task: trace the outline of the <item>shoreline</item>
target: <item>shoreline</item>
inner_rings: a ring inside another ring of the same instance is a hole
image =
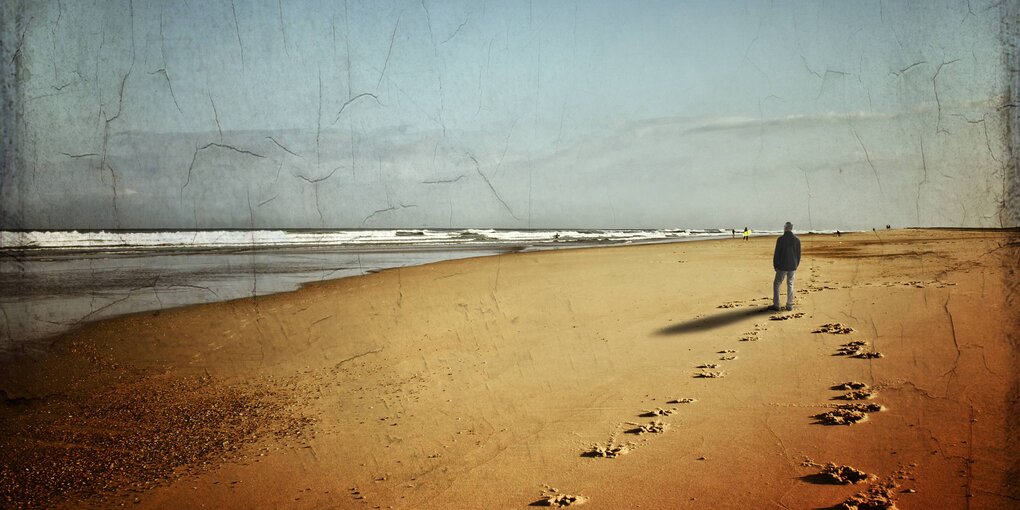
[[[170,431],[202,443],[163,445],[196,453],[153,462],[174,470],[118,471],[100,465],[64,474],[86,485],[94,477],[114,480],[112,487],[72,487],[64,497],[27,492],[74,508],[136,502],[140,508],[217,506],[222,507],[368,508],[523,507],[537,502],[552,488],[589,499],[584,508],[657,507],[754,507],[768,500],[779,506],[831,506],[871,486],[893,481],[898,507],[1007,508],[1018,495],[1016,433],[1017,346],[1008,340],[1017,330],[1016,297],[1005,279],[1017,249],[1015,232],[890,231],[877,242],[869,231],[845,236],[803,236],[804,256],[798,275],[797,308],[791,313],[762,313],[771,280],[771,237],[746,242],[657,244],[519,253],[439,262],[307,285],[297,291],[122,317],[92,324],[62,337],[65,351],[0,370],[5,451],[50,456],[66,450],[48,450],[72,434],[79,445],[112,436],[79,436],[99,424],[121,431],[116,409],[129,409],[152,435]],[[858,380],[877,392],[869,401],[882,407],[855,425],[821,425],[812,417],[844,403],[832,386]],[[215,404],[199,395],[210,394],[254,417],[241,423],[215,413],[201,428],[162,428],[153,417],[176,405],[200,414]],[[859,484],[829,485],[811,479],[826,462],[855,466],[875,477]],[[861,340],[881,358],[858,359],[835,352],[850,340]],[[629,453],[616,458],[590,457],[593,446],[625,446]],[[849,335],[814,333],[821,325],[839,322],[856,330]],[[63,423],[52,418],[71,409],[80,422]],[[112,464],[130,466],[132,459],[115,457]],[[49,431],[49,443],[40,443],[39,431]],[[161,397],[128,399],[135,392]]]
[[[517,245],[537,246],[608,245],[648,241],[691,238],[724,237],[726,232],[719,229],[570,229],[566,230],[534,229],[419,229],[270,230],[260,229],[196,230],[110,230],[0,231],[0,254],[108,251],[123,252],[153,252],[178,250],[192,252],[215,250],[233,250],[254,251],[301,248],[350,250],[369,249],[385,249],[389,247],[418,249],[430,245],[452,248],[463,246],[510,247]]]
[[[121,251],[114,248],[84,251],[47,248],[22,251],[7,264],[16,270],[0,272],[15,276],[0,286],[0,304],[13,309],[3,317],[8,328],[0,331],[0,359],[29,351],[46,351],[45,345],[59,335],[92,322],[158,310],[169,310],[178,307],[250,298],[255,291],[260,296],[296,290],[309,283],[350,277],[460,258],[472,258],[512,253],[713,240],[718,237],[689,236],[681,238],[603,243],[576,241],[552,244],[504,243],[477,242],[454,244],[375,244],[283,246],[269,246],[250,249],[235,247],[198,249],[158,248],[137,248]],[[192,259],[207,260],[211,257],[226,259],[218,264],[230,270],[229,274],[192,274],[188,266]],[[307,269],[303,277],[295,276],[293,268],[282,267],[289,258],[297,265],[306,263],[308,256],[337,260],[331,263],[324,261]],[[126,267],[127,271],[118,271],[115,288],[102,277],[104,271]],[[149,289],[156,297],[145,299],[132,297]],[[149,260],[173,261],[150,268],[145,266]],[[53,280],[57,275],[68,282],[54,287]],[[39,310],[44,310],[45,319],[31,319]],[[73,269],[76,264],[82,274],[76,282]],[[98,295],[107,301],[96,308],[95,302]],[[341,260],[346,254],[356,258],[345,263]],[[245,265],[261,269],[239,271]],[[96,268],[91,261],[101,261]],[[132,270],[140,273],[132,278]],[[48,265],[58,266],[50,271]]]

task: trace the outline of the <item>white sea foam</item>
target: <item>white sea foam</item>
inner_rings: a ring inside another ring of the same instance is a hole
[[[4,231],[0,232],[0,249],[7,250],[140,250],[163,249],[212,249],[322,246],[326,247],[389,246],[401,245],[412,246],[504,245],[551,246],[570,244],[611,244],[664,241],[673,239],[729,237],[731,232],[717,229],[603,230],[507,230],[485,229],[445,230],[421,229],[387,229],[383,230],[341,230],[319,231],[287,230],[257,230],[112,232],[102,231]],[[755,233],[774,235],[777,231]]]

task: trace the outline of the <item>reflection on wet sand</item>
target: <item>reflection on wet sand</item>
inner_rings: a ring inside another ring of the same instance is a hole
[[[65,254],[48,252],[0,258],[0,322],[0,353],[45,351],[48,338],[92,321],[133,313],[292,291],[306,283],[366,274],[391,268],[424,264],[436,261],[498,254],[514,248],[398,247],[348,249],[308,247],[248,251],[165,251],[134,253]]]

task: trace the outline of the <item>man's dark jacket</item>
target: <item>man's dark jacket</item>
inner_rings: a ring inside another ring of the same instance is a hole
[[[775,271],[795,271],[799,265],[801,254],[800,240],[790,231],[786,231],[782,236],[777,239],[774,255],[774,259],[773,263]]]

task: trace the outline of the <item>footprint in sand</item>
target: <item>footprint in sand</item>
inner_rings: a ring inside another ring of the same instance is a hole
[[[841,345],[837,350],[837,355],[845,356],[863,359],[881,358],[885,356],[881,352],[864,350],[868,347],[866,341],[856,340]]]
[[[834,407],[837,409],[858,411],[866,413],[871,413],[883,411],[883,407],[879,404],[875,403],[864,403],[854,402],[856,403],[841,404]]]
[[[844,400],[866,400],[874,398],[876,396],[876,392],[873,389],[867,388],[865,389],[852,390],[834,398]]]
[[[668,424],[659,420],[643,424],[630,423],[633,425],[638,425],[637,427],[626,431],[626,433],[640,435],[651,433],[656,434],[663,433],[669,426]]]
[[[867,489],[852,496],[834,508],[850,510],[896,510],[896,494],[899,487],[894,481],[888,481],[872,485]]]
[[[856,358],[868,359],[881,358],[885,356],[880,352],[862,352],[852,356]]]
[[[862,421],[866,419],[868,414],[882,411],[883,407],[879,404],[875,403],[865,403],[855,402],[853,403],[835,405],[831,411],[814,415],[818,422],[827,425],[851,425]]]
[[[819,423],[829,425],[851,425],[866,419],[868,413],[878,412],[884,409],[879,404],[854,402],[852,403],[835,405],[831,411],[814,415]],[[845,400],[867,400],[876,396],[877,392],[865,383],[856,381],[849,381],[829,387],[833,390],[848,391],[842,395],[834,397],[834,399]],[[863,344],[863,342],[851,342],[851,344]]]
[[[804,316],[804,312],[798,312],[791,314],[778,314],[770,316],[770,320],[776,321],[780,321],[800,318]]]
[[[850,466],[831,463],[821,465],[810,461],[806,461],[801,465],[821,468],[820,472],[814,475],[811,475],[801,478],[814,483],[844,485],[854,484],[872,480],[875,476]]]
[[[828,324],[824,324],[812,333],[844,334],[848,334],[854,332],[854,329],[848,326],[838,323],[832,323]]]
[[[697,365],[696,368],[703,369],[715,369],[719,367],[719,364],[713,363],[704,363],[706,364]]]
[[[867,346],[867,342],[859,340],[855,340],[841,345],[837,350],[837,354],[840,355],[852,356],[863,352],[863,348]]]
[[[667,404],[685,404],[697,402],[697,399],[691,398],[675,398],[677,399],[672,399],[668,400]]]
[[[665,409],[661,408],[657,408],[650,411],[649,410],[639,415],[642,417],[650,417],[671,416],[677,412],[676,408]]]
[[[728,349],[724,350],[718,351],[718,354],[724,354],[719,359],[722,361],[728,361],[736,359],[736,356],[734,355],[737,351],[733,349]]]
[[[610,442],[604,445],[597,444],[592,445],[590,449],[581,454],[582,457],[611,458],[615,458],[629,453],[634,448],[629,444],[617,444]]]
[[[721,371],[703,371],[694,375],[695,378],[721,378],[726,376],[725,372]]]
[[[836,408],[830,411],[813,416],[822,424],[829,425],[852,425],[867,419],[867,413],[853,409]]]
[[[589,498],[579,495],[573,495],[561,493],[555,488],[547,486],[542,492],[542,498],[532,503],[531,506],[546,506],[559,508],[573,506],[581,505],[587,502]]]
[[[742,341],[755,341],[759,340],[759,334],[767,330],[767,328],[761,324],[755,324],[753,330],[745,333],[743,335],[739,340]]]

